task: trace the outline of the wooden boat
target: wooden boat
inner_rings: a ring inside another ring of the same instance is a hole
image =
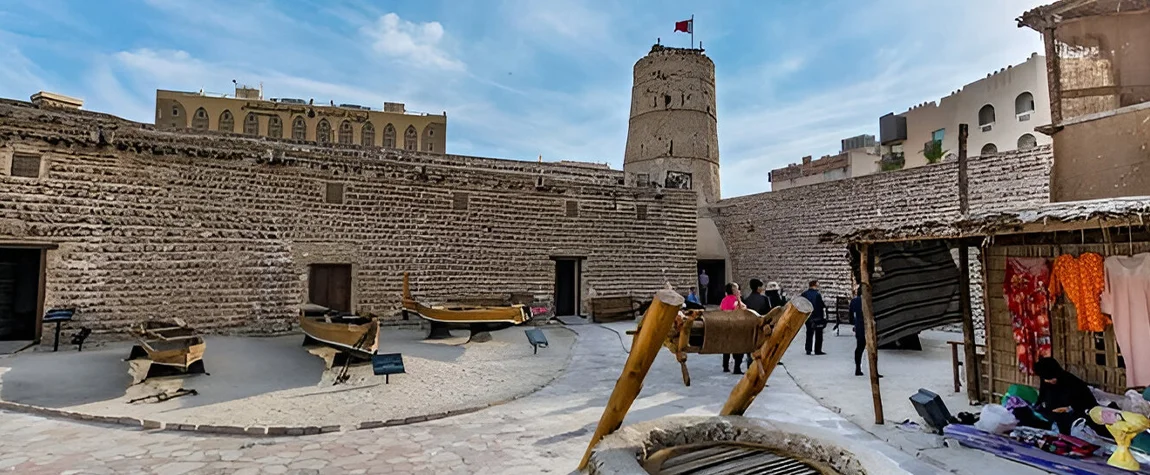
[[[531,313],[526,305],[518,304],[507,306],[478,306],[460,305],[426,306],[413,299],[410,288],[409,277],[405,272],[403,282],[403,293],[402,300],[404,312],[414,313],[432,324],[430,338],[442,338],[451,336],[448,332],[451,325],[460,325],[468,328],[473,336],[478,333],[496,330],[524,323],[531,319]]]
[[[305,345],[310,340],[362,359],[370,359],[378,347],[378,336],[379,326],[377,318],[344,313],[314,304],[301,305],[300,326],[305,335]]]
[[[183,321],[177,319],[172,321],[150,320],[133,327],[132,331],[139,340],[139,345],[134,345],[128,358],[134,385],[148,378],[167,374],[204,373],[203,358],[207,343],[194,329],[186,325]]]

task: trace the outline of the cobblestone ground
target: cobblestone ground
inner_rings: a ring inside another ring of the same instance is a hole
[[[516,474],[569,473],[575,468],[625,359],[624,343],[614,331],[593,324],[571,327],[580,334],[566,372],[551,385],[531,396],[475,413],[413,425],[290,438],[209,437],[91,425],[11,413],[0,413],[0,472],[24,474],[86,473],[209,474],[306,474],[382,473],[397,474]],[[677,364],[669,353],[661,352],[625,424],[676,414],[716,415],[737,379],[732,375],[720,372],[718,356],[695,356],[689,361],[694,385],[683,387]],[[933,467],[878,441],[802,393],[784,371],[778,371],[747,415],[819,426],[869,445],[914,473],[945,473],[942,467]]]

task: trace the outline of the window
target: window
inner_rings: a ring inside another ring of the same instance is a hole
[[[172,117],[178,117],[179,115],[179,107],[175,106],[173,106],[172,109]]]
[[[1032,113],[1035,109],[1035,105],[1033,95],[1029,92],[1024,92],[1018,96],[1015,101],[1016,115],[1022,115]]]
[[[1029,133],[1021,136],[1018,140],[1017,144],[1017,148],[1021,150],[1025,150],[1033,148],[1037,146],[1037,142],[1035,136]]]
[[[196,131],[207,131],[209,126],[208,114],[204,108],[198,108],[195,112],[192,121],[192,129]]]
[[[384,130],[383,147],[390,148],[396,148],[396,130],[392,124],[387,124]]]
[[[16,177],[39,178],[41,163],[41,158],[39,154],[25,153],[15,152],[12,157],[10,175]]]
[[[327,183],[326,188],[325,202],[333,204],[344,204],[344,184],[340,183]]]
[[[373,146],[375,142],[375,132],[374,127],[371,122],[367,122],[362,126],[361,137],[361,141],[362,145],[367,146]]]
[[[340,125],[339,129],[338,140],[339,144],[353,144],[353,131],[351,123],[347,120],[344,120]]]
[[[282,138],[283,134],[282,123],[281,119],[277,116],[273,116],[269,118],[268,125],[268,136],[274,138]]]
[[[932,133],[932,141],[942,142],[944,139],[945,133],[945,129],[938,129]]]
[[[668,170],[665,182],[665,188],[670,189],[691,189],[692,182],[692,177],[690,173],[670,171]]]
[[[642,173],[644,174],[636,174],[636,186],[641,187],[647,187],[651,186],[650,174]]]
[[[293,120],[292,131],[292,138],[295,140],[306,140],[306,135],[307,125],[305,120],[302,116],[298,116]]]
[[[992,125],[995,121],[995,111],[992,105],[987,104],[983,106],[980,110],[978,114],[980,127],[985,126]]]
[[[647,205],[643,204],[638,204],[640,205],[636,205],[636,216],[637,220],[646,220],[648,213],[648,209]]]
[[[332,132],[330,125],[326,119],[321,119],[316,127],[316,142],[322,144],[329,143],[331,138]]]
[[[410,126],[405,130],[404,143],[404,148],[407,150],[414,151],[418,150],[418,146],[417,142],[418,138],[418,134],[414,126]]]
[[[983,146],[981,150],[980,155],[992,155],[998,153],[996,145],[992,143],[990,143]]]
[[[259,135],[259,121],[257,116],[253,113],[248,113],[245,119],[244,124],[244,134],[251,135]]]
[[[234,118],[231,112],[226,110],[222,112],[219,119],[218,130],[224,132],[234,132]]]
[[[573,218],[579,216],[579,206],[578,201],[570,200],[566,202],[566,217]]]
[[[424,146],[425,151],[434,151],[434,147],[432,143],[432,139],[434,134],[432,127],[429,123],[423,130],[423,134],[422,141],[425,145]]]
[[[453,210],[458,211],[464,211],[468,209],[469,199],[468,193],[460,192],[455,192],[453,195]]]

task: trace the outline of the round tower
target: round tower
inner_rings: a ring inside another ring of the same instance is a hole
[[[714,64],[701,49],[672,48],[654,44],[649,54],[635,63],[630,119],[623,166],[629,180],[642,187],[645,181],[666,187],[689,187],[697,192],[700,206],[716,203],[720,198],[718,137],[717,132]]]

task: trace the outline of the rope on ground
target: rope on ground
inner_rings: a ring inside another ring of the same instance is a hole
[[[601,328],[612,332],[616,334],[619,340],[620,345],[623,352],[629,355],[630,351],[623,342],[623,335],[619,332],[609,327],[599,324],[589,324],[569,325],[556,318],[555,320],[561,322],[562,326],[578,335],[579,332],[571,326],[591,326]]]

